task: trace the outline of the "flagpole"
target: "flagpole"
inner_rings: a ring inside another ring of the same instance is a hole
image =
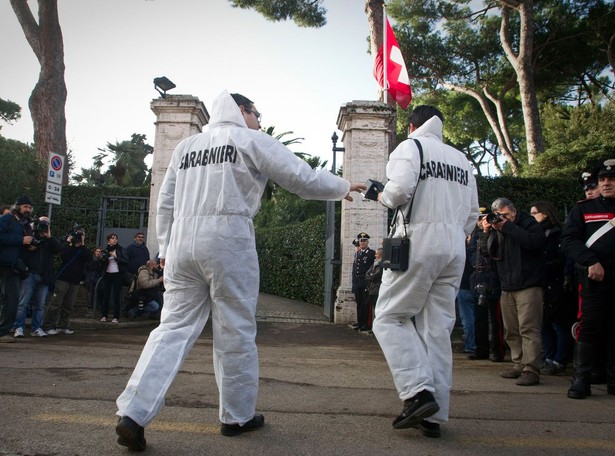
[[[383,1],[383,25],[382,29],[383,35],[383,86],[384,94],[383,99],[385,104],[388,104],[388,77],[387,64],[388,60],[387,35],[387,20],[386,5]]]

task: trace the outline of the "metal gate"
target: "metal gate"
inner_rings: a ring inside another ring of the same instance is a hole
[[[147,232],[149,205],[149,197],[113,196],[108,197],[103,196],[99,216],[97,234],[97,245],[104,247],[107,243],[106,236],[111,233],[117,234],[119,244],[125,247],[132,243],[136,232],[143,232],[147,237]]]

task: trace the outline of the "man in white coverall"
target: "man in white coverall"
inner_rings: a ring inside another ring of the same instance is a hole
[[[391,154],[386,169],[388,181],[377,199],[390,209],[401,207],[396,222],[395,238],[403,236],[403,218],[407,214],[411,197],[416,190],[409,223],[406,228],[410,241],[410,259],[407,271],[385,269],[376,308],[373,331],[384,353],[400,398],[404,403],[403,411],[393,422],[393,427],[399,429],[417,427],[428,437],[440,437],[440,424],[448,421],[449,399],[452,382],[452,355],[450,337],[456,319],[455,302],[465,262],[465,239],[475,226],[479,211],[476,184],[471,165],[464,154],[442,142],[443,115],[435,108],[430,106],[419,106],[410,114],[409,139],[401,143]],[[424,155],[421,169],[419,150],[413,138],[420,141]]]
[[[163,406],[165,396],[182,363],[202,331],[211,311],[212,317],[214,371],[219,392],[221,431],[223,435],[232,436],[261,428],[264,423],[263,415],[255,413],[259,376],[255,313],[259,289],[259,270],[252,220],[259,208],[262,195],[268,178],[305,199],[352,200],[348,192],[365,189],[364,184],[353,184],[325,170],[315,170],[275,139],[260,130],[260,115],[252,101],[241,95],[223,91],[213,102],[211,121],[206,131],[183,140],[174,151],[160,191],[157,209],[157,231],[161,264],[165,269],[165,301],[159,326],[151,333],[125,390],[117,399],[119,422],[116,428],[119,444],[134,450],[145,450],[144,427],[150,423]]]

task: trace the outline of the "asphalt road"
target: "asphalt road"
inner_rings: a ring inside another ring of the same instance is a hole
[[[428,439],[415,430],[394,430],[390,423],[403,407],[395,393],[390,374],[376,340],[343,327],[324,322],[321,317],[284,311],[284,302],[277,302],[274,311],[260,313],[258,341],[261,377],[258,410],[267,417],[264,429],[232,438],[219,435],[218,395],[213,374],[211,329],[208,324],[167,395],[166,408],[146,430],[147,454],[156,455],[523,455],[615,455],[615,396],[608,396],[604,385],[593,386],[593,397],[578,402],[565,397],[570,375],[543,378],[540,386],[517,387],[512,380],[501,379],[497,373],[509,364],[467,360],[464,355],[455,354],[450,423],[444,426],[441,439]],[[154,328],[152,322],[111,324],[85,318],[75,322],[76,334],[38,339],[27,336],[15,344],[0,344],[0,455],[121,455],[129,452],[115,443],[115,399],[124,387],[150,330]]]

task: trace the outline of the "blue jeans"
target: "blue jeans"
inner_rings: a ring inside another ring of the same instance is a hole
[[[34,331],[41,328],[45,311],[46,300],[48,295],[48,285],[42,281],[42,274],[31,273],[27,278],[21,281],[20,295],[16,319],[14,326],[17,328],[24,328],[27,310],[28,305],[32,302],[32,307],[31,330]]]
[[[464,351],[469,352],[473,352],[476,350],[475,337],[475,317],[474,313],[475,295],[470,289],[459,289],[457,297],[459,312],[465,336]]]
[[[159,303],[154,300],[152,300],[144,304],[142,311],[136,307],[131,308],[128,312],[129,316],[133,317],[144,314],[145,312],[149,312],[150,316],[153,316],[160,308]]]
[[[546,318],[541,329],[543,349],[543,353],[545,360],[554,361],[564,367],[570,359],[574,340],[571,335],[571,325],[549,321]]]

